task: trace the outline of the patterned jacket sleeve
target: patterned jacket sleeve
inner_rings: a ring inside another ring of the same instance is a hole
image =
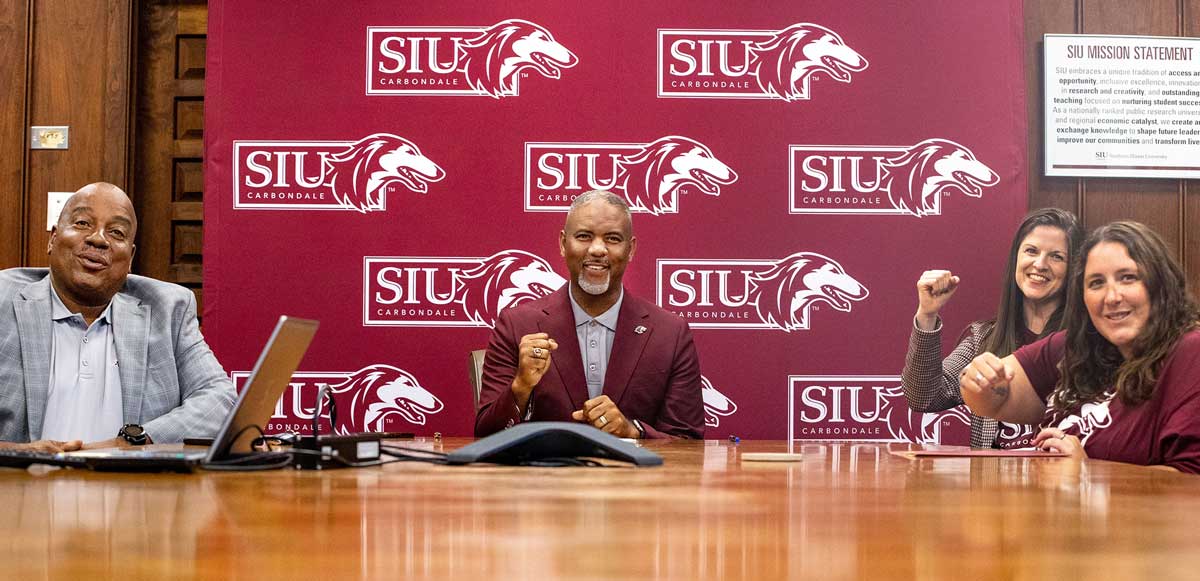
[[[179,443],[186,437],[215,437],[236,401],[236,390],[229,376],[213,354],[200,331],[194,294],[189,290],[172,285],[170,289],[174,308],[171,316],[173,333],[171,340],[162,342],[173,350],[174,370],[169,363],[160,366],[150,365],[150,374],[174,372],[178,378],[173,382],[167,381],[166,385],[177,385],[177,394],[152,394],[156,382],[146,382],[144,400],[163,401],[179,399],[179,405],[166,413],[144,421],[144,429],[155,443]],[[150,360],[169,361],[152,356]]]
[[[971,324],[969,333],[955,348],[947,358],[941,360],[941,339],[942,323],[939,316],[934,331],[923,331],[914,324],[906,357],[906,363],[902,376],[903,391],[911,409],[924,412],[933,412],[945,410],[963,403],[959,389],[958,376],[974,357],[979,345],[985,323],[977,322]]]

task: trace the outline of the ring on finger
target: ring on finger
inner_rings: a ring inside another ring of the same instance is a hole
[[[605,426],[608,422],[607,418],[603,415],[598,418],[597,417],[597,421],[601,427]]]
[[[981,372],[976,372],[975,377],[976,381],[980,383],[984,382],[984,377]]]
[[[539,347],[534,347],[532,350],[532,354],[536,357],[540,358],[542,356],[543,350]]]

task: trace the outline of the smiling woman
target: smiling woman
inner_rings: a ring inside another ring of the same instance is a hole
[[[962,404],[958,376],[971,359],[984,351],[1006,356],[1022,346],[1059,330],[1064,308],[1064,287],[1069,277],[1071,260],[1083,236],[1074,215],[1062,209],[1047,208],[1031,212],[1023,220],[1013,238],[1002,283],[1001,301],[994,319],[973,322],[963,333],[958,345],[946,359],[941,359],[941,321],[938,314],[958,288],[960,279],[948,270],[926,270],[917,282],[919,302],[902,378],[902,386],[910,407],[916,411],[937,412]],[[995,420],[972,415],[971,422],[971,446],[1007,448],[1029,446],[1034,429],[1029,425],[998,424]]]
[[[981,354],[965,370],[960,381],[962,396],[975,412],[1003,420],[1032,421],[1041,416],[1043,429],[1034,444],[1076,455],[1148,465],[1161,465],[1200,474],[1200,377],[1200,310],[1189,292],[1183,271],[1159,235],[1137,222],[1115,222],[1094,230],[1081,249],[1082,262],[1068,285],[1064,331],[1019,350],[1003,360],[990,353]]]

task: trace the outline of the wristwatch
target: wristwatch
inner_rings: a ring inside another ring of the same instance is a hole
[[[137,424],[125,424],[119,431],[117,436],[122,438],[132,445],[139,446],[146,444],[149,439],[143,427]]]
[[[643,439],[647,436],[644,428],[641,422],[636,419],[631,420],[631,422],[638,431],[638,438]]]

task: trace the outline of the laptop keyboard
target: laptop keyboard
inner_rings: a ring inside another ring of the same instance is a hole
[[[88,466],[87,460],[59,453],[50,453],[19,449],[8,449],[0,448],[0,467],[26,468],[34,464],[42,464],[58,466],[85,468]]]

